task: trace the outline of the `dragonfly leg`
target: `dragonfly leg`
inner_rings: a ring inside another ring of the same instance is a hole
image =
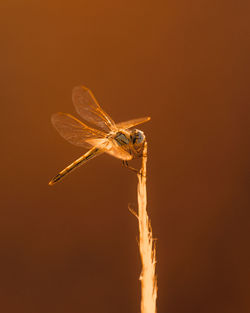
[[[128,161],[124,160],[123,159],[122,163],[124,167],[128,168],[134,172],[136,172],[138,174],[141,172],[135,168],[134,168],[130,166],[129,167]]]

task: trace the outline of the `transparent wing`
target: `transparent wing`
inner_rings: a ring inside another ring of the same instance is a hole
[[[73,103],[77,112],[82,118],[95,125],[99,127],[106,132],[110,132],[110,130],[116,130],[116,127],[114,122],[108,114],[104,112],[98,103],[93,94],[89,89],[83,86],[77,86],[73,89],[72,96]]]
[[[120,148],[113,147],[112,149],[105,149],[105,152],[113,156],[114,157],[115,157],[122,160],[126,160],[128,161],[132,159],[132,156],[126,151]]]
[[[106,134],[101,131],[91,128],[86,125],[80,121],[76,118],[69,114],[61,113],[57,113],[51,116],[51,120],[53,125],[62,137],[68,141],[72,144],[82,147],[88,148],[92,146],[88,140],[95,139],[101,139],[105,138]]]
[[[132,155],[127,151],[120,147],[116,146],[110,142],[108,142],[104,149],[106,153],[107,153],[119,159],[126,160],[130,160],[132,159]]]
[[[120,129],[123,128],[121,129],[126,129],[136,126],[136,125],[144,123],[150,120],[152,118],[150,117],[141,117],[143,118],[139,118],[116,124],[116,127]]]

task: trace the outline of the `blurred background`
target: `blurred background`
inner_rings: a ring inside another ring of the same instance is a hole
[[[211,313],[250,312],[249,195],[250,173],[249,125],[250,25],[250,1],[243,1],[134,1],[85,0],[60,1],[2,0],[0,4],[0,25],[1,47],[0,51],[1,145],[0,248],[0,313],[21,313],[140,312],[140,261],[137,244],[138,232],[137,219],[128,211],[128,203],[136,210],[137,175],[122,167],[120,161],[107,155],[100,156],[52,187],[48,186],[48,181],[62,169],[85,152],[63,140],[53,128],[50,121],[51,114],[60,111],[76,115],[70,98],[73,86],[83,84],[91,89],[102,106],[117,122],[150,114],[152,121],[140,127],[146,134],[149,146],[148,173],[148,209],[157,243],[158,313],[185,313],[190,312]]]

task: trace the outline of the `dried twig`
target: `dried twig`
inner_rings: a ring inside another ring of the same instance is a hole
[[[139,247],[142,265],[142,270],[140,278],[141,282],[141,313],[156,313],[157,284],[155,273],[156,256],[156,252],[153,238],[152,237],[152,230],[150,222],[147,214],[146,207],[147,203],[146,182],[146,173],[147,151],[147,143],[145,143],[142,160],[142,166],[140,171],[137,176],[138,176],[138,211],[139,233]]]

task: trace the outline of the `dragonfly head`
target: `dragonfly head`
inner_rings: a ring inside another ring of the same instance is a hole
[[[139,145],[139,146],[143,145],[145,141],[145,137],[144,133],[141,130],[135,129],[131,131],[131,137],[133,145]]]

